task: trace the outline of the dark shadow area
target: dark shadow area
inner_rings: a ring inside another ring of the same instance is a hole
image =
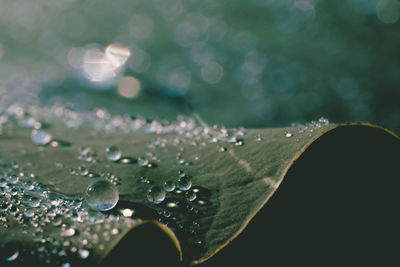
[[[400,222],[398,214],[400,201],[399,178],[400,141],[384,131],[374,128],[362,126],[343,126],[324,135],[311,146],[293,165],[280,187],[267,204],[255,217],[244,231],[231,244],[200,266],[205,267],[222,266],[398,266],[400,262],[398,255],[398,246]]]
[[[179,254],[171,238],[160,228],[156,224],[150,223],[145,223],[131,230],[116,246],[101,265],[102,266],[170,266],[174,266],[178,265],[179,259]]]

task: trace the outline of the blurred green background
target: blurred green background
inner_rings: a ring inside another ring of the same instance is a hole
[[[399,26],[400,2],[396,0],[354,0],[332,1],[304,0],[251,0],[247,1],[227,0],[84,0],[31,1],[25,0],[0,0],[0,87],[6,100],[26,107],[35,106],[63,105],[81,111],[104,107],[116,114],[127,113],[169,119],[179,114],[197,113],[208,123],[228,126],[261,127],[286,126],[293,122],[303,123],[323,116],[334,122],[354,121],[373,122],[400,133],[400,61],[400,30]],[[113,56],[107,57],[107,49],[111,46]]]

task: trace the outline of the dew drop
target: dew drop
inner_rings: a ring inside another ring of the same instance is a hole
[[[119,161],[122,155],[122,154],[118,147],[114,146],[111,146],[106,149],[106,156],[107,160],[114,162]]]
[[[89,185],[86,191],[85,198],[89,206],[100,211],[106,211],[114,208],[117,203],[119,199],[119,193],[117,187],[110,182],[106,180],[96,180]]]
[[[142,175],[139,179],[141,183],[149,183],[149,181],[147,177],[143,176]]]
[[[34,143],[38,145],[47,145],[51,140],[52,136],[45,131],[41,129],[36,129],[32,131],[31,138]]]
[[[16,175],[11,175],[10,177],[9,175],[8,182],[10,182],[11,184],[15,184],[19,181],[19,177]]]
[[[235,146],[243,146],[244,144],[244,140],[240,138],[236,140]]]
[[[1,177],[0,180],[0,187],[5,187],[7,183],[7,180],[3,177]]]
[[[147,197],[150,202],[156,204],[158,204],[165,200],[166,193],[161,187],[157,186],[152,186],[148,191]]]
[[[0,210],[3,211],[7,211],[9,206],[7,203],[2,203],[0,206]]]
[[[56,215],[55,215],[52,221],[52,223],[54,226],[58,226],[61,225],[62,221],[62,215],[58,214]]]
[[[138,160],[138,164],[143,167],[146,167],[148,165],[149,161],[145,158],[139,157]]]
[[[87,176],[89,172],[89,171],[86,166],[82,165],[78,167],[79,175],[82,176]]]
[[[15,261],[19,256],[19,252],[18,250],[14,250],[12,254],[9,256],[5,257],[5,261],[10,262]]]
[[[218,145],[217,147],[217,151],[220,152],[225,152],[227,149],[225,147],[221,146]]]
[[[114,228],[111,230],[111,234],[113,235],[117,235],[119,232],[120,231],[116,228]]]
[[[163,186],[165,190],[165,191],[170,192],[174,190],[175,190],[175,183],[171,180],[167,180],[164,184],[164,186]]]
[[[90,254],[88,250],[84,249],[80,249],[79,248],[78,253],[80,257],[80,258],[84,259],[88,258],[89,254]]]
[[[65,237],[69,237],[74,236],[76,232],[74,228],[68,228],[66,229],[61,232],[61,236]]]
[[[24,213],[25,216],[29,218],[33,217],[35,214],[33,209],[26,209]]]
[[[196,199],[197,195],[195,191],[191,190],[186,192],[186,196],[187,200],[192,201],[194,201]]]
[[[183,191],[186,191],[190,189],[192,185],[191,177],[187,175],[184,176],[178,179],[177,184],[178,188]]]

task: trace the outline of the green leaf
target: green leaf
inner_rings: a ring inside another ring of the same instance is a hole
[[[92,216],[105,219],[94,223],[83,221],[73,221],[74,217],[69,213],[62,219],[66,226],[55,226],[49,221],[36,219],[44,225],[38,227],[32,224],[32,219],[25,218],[22,223],[18,216],[3,212],[2,217],[7,218],[7,228],[0,227],[0,246],[4,247],[11,243],[26,248],[25,255],[31,250],[40,255],[44,250],[45,258],[55,262],[71,261],[97,263],[101,262],[110,263],[115,260],[131,256],[156,260],[161,258],[167,262],[182,261],[186,264],[198,264],[208,259],[237,237],[245,228],[253,217],[263,208],[279,186],[293,164],[312,143],[328,132],[334,132],[340,128],[352,128],[361,126],[328,124],[324,121],[292,127],[251,130],[237,129],[227,130],[223,128],[189,125],[193,120],[182,120],[164,125],[156,122],[148,122],[133,130],[119,120],[97,123],[70,128],[57,120],[46,118],[49,127],[46,131],[59,143],[53,142],[45,146],[39,146],[31,141],[31,131],[10,123],[0,138],[2,166],[4,172],[24,172],[23,181],[37,181],[42,187],[57,193],[64,199],[81,202],[87,186],[96,179],[107,179],[116,183],[119,191],[119,203],[112,210],[103,212],[93,211],[83,202],[84,209]],[[184,174],[191,179],[192,187],[189,191],[177,190],[166,193],[165,199],[159,204],[151,203],[146,195],[152,186],[162,186],[167,179],[175,182]],[[116,145],[129,163],[111,162],[106,159],[106,147]],[[91,255],[83,261],[76,256],[80,248],[88,250]],[[83,164],[94,177],[77,175],[78,169]],[[69,245],[67,255],[58,255],[66,240],[75,245]],[[61,234],[70,226],[78,230],[71,236]],[[128,219],[121,215],[125,208],[135,212]],[[89,147],[93,153],[83,156],[78,152]],[[144,167],[137,163],[140,157],[150,162]],[[96,234],[100,236],[97,242],[86,236]],[[134,251],[125,250],[130,243],[135,247]],[[150,254],[145,252],[151,250],[147,244],[154,244]],[[363,125],[364,129],[376,127],[371,125]],[[36,178],[30,178],[29,173],[34,173]],[[2,202],[6,201],[5,196],[0,196]],[[10,167],[11,162],[18,166]],[[122,218],[131,221],[127,224]],[[149,255],[161,255],[153,258]],[[56,253],[51,252],[55,247]]]

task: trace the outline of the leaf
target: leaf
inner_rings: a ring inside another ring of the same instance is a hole
[[[70,237],[60,236],[64,228],[51,226],[51,222],[46,222],[39,237],[50,236],[52,241],[74,240],[77,249],[83,247],[91,252],[86,261],[93,263],[115,259],[112,252],[125,249],[113,249],[121,239],[134,243],[140,248],[144,237],[139,240],[127,238],[135,233],[147,233],[152,240],[157,240],[157,235],[176,250],[171,259],[179,260],[182,249],[184,263],[198,264],[210,258],[240,234],[255,215],[268,201],[280,184],[291,166],[311,144],[325,133],[337,128],[352,126],[328,124],[323,120],[306,126],[257,130],[231,129],[200,126],[190,119],[164,124],[155,121],[149,122],[118,117],[105,121],[92,121],[90,125],[69,128],[57,120],[46,118],[47,122],[52,127],[46,130],[59,142],[44,146],[38,146],[31,141],[31,131],[9,124],[10,132],[0,137],[1,153],[5,171],[33,172],[36,177],[27,179],[35,180],[44,187],[76,202],[80,202],[88,185],[97,178],[107,179],[118,183],[119,201],[114,209],[103,213],[90,211],[83,200],[83,206],[97,218],[105,217],[103,222],[88,226],[83,222],[73,222],[70,215],[66,216],[67,227],[72,226],[78,229],[89,228],[81,231],[86,234],[110,232],[110,225],[117,228],[119,233],[102,238],[95,244],[89,239],[89,245],[81,245],[85,237],[79,232]],[[177,190],[167,193],[165,200],[158,204],[151,203],[146,195],[152,186],[162,186],[167,179],[175,182],[183,175],[191,179],[192,187],[189,191]],[[28,224],[23,226],[10,222],[9,228],[0,230],[2,238],[0,245],[4,246],[17,237],[14,233],[22,228],[29,233],[33,231]],[[112,145],[119,147],[125,160],[130,163],[111,162],[106,159],[106,148]],[[40,253],[40,242],[26,239],[20,244]],[[121,221],[121,212],[126,209],[135,211],[128,224]],[[94,178],[76,174],[80,165],[85,165]],[[141,230],[144,221],[154,230]],[[5,163],[18,163],[18,167],[13,170]],[[62,261],[66,257],[51,256],[51,260]],[[155,253],[162,254],[162,248],[155,246]],[[82,156],[82,151],[89,148],[92,152]],[[114,252],[118,255],[130,255],[125,252]],[[135,255],[140,255],[149,249],[144,249]],[[137,162],[150,161],[142,166]],[[153,227],[163,230],[156,232]],[[51,245],[45,251],[51,251]]]

